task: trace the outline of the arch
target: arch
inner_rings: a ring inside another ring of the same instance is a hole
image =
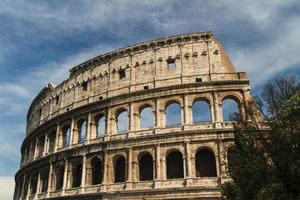
[[[236,121],[240,112],[240,103],[238,99],[234,96],[226,96],[226,97],[222,99],[222,108],[223,122]]]
[[[176,150],[177,151],[173,151],[167,154],[166,162],[167,168],[167,179],[173,179],[180,178],[184,178],[183,160],[183,158],[182,153]]]
[[[48,146],[49,144],[48,148],[48,152],[51,153],[54,151],[56,138],[56,131],[55,130],[51,131],[48,135],[48,139],[49,143]]]
[[[208,101],[204,99],[195,99],[192,105],[192,113],[193,123],[198,123],[211,122],[211,115],[210,106]]]
[[[42,174],[40,174],[41,180],[40,179],[41,184],[41,192],[46,192],[48,188],[49,172],[49,166],[45,167],[47,168],[42,169],[40,173]]]
[[[37,191],[37,187],[38,175],[39,174],[35,173],[31,176],[30,183],[30,194],[32,195],[36,193]]]
[[[121,155],[117,155],[119,156],[116,156],[114,163],[114,182],[116,183],[121,182],[125,182],[126,180],[126,166],[125,157]]]
[[[149,105],[145,105],[147,106],[143,106],[140,110],[140,128],[153,128],[154,123],[154,119],[153,108]]]
[[[119,110],[121,111],[117,112],[116,118],[117,132],[119,133],[123,132],[127,132],[129,129],[129,121],[128,114],[127,110]]]
[[[81,186],[82,172],[82,162],[81,162],[77,161],[79,162],[74,162],[71,167],[72,167],[72,185],[73,189],[75,187],[79,187]]]
[[[165,110],[166,122],[166,126],[171,126],[180,125],[181,123],[181,108],[179,103],[175,101],[172,101],[167,104],[166,105]]]
[[[153,159],[152,155],[148,152],[140,153],[143,154],[139,156],[139,177],[140,181],[151,180],[153,180]]]
[[[55,186],[55,190],[59,190],[62,189],[64,180],[64,166],[62,165],[60,165],[56,167],[55,174],[56,175],[55,178],[56,183]]]
[[[67,125],[62,128],[63,136],[63,146],[65,146],[70,144],[70,140],[71,130],[70,126]]]
[[[102,115],[98,115],[95,119],[96,127],[97,137],[101,137],[105,136],[106,130],[106,119],[105,115],[101,114]]]
[[[215,177],[217,176],[216,165],[216,161],[214,153],[210,150],[205,148],[205,149],[199,149],[195,156],[196,175],[198,177]]]
[[[102,168],[103,168],[102,160],[98,157],[93,157],[91,160],[92,179],[92,185],[94,185],[101,184],[102,182],[103,176],[103,172]]]
[[[87,123],[85,119],[80,119],[82,120],[79,120],[77,124],[78,132],[78,142],[82,142],[86,140],[87,138]]]

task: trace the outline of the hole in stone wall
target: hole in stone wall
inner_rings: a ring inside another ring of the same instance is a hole
[[[86,81],[82,83],[82,89],[83,91],[87,91],[87,82]]]
[[[125,69],[121,69],[118,71],[119,75],[119,79],[123,79],[127,77],[126,76]]]
[[[196,82],[202,82],[202,78],[196,78]]]
[[[167,62],[168,70],[172,70],[176,69],[176,66],[175,59],[168,59]]]
[[[148,90],[149,88],[149,86],[144,86],[144,90]]]

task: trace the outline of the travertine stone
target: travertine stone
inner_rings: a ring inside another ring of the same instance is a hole
[[[220,43],[210,32],[205,32],[166,37],[122,48],[96,57],[70,69],[70,77],[58,85],[48,84],[33,101],[28,111],[26,137],[21,148],[22,157],[20,169],[16,175],[16,185],[14,199],[141,199],[221,199],[220,184],[229,180],[228,171],[227,150],[233,142],[233,122],[223,122],[222,101],[229,98],[234,100],[238,103],[241,114],[246,117],[242,103],[250,98],[249,83],[244,72],[237,72]],[[197,101],[203,101],[208,103],[210,122],[195,123],[193,117],[193,103]],[[179,104],[181,124],[166,126],[166,107],[173,103]],[[141,128],[141,110],[151,106],[154,120],[152,128]],[[126,110],[128,119],[128,131],[117,133],[118,115]],[[49,169],[47,192],[41,192],[41,173],[43,169]],[[104,136],[97,136],[99,115],[105,117]],[[78,124],[83,120],[87,123],[85,140],[80,140],[82,131]],[[116,182],[115,178],[121,170],[124,161],[124,181]],[[73,188],[74,174],[80,175],[81,185]],[[70,127],[70,138],[65,138],[63,131],[64,126]],[[34,195],[31,189],[36,187],[30,180],[38,175],[36,186],[37,191]],[[202,154],[207,157],[211,155],[212,163],[207,160],[199,160]],[[102,166],[92,164],[92,159],[98,157]],[[199,162],[209,166],[206,172],[199,166]],[[177,168],[183,177],[171,178],[175,174]],[[102,180],[100,184],[91,185],[96,177]],[[62,177],[62,188],[55,188]],[[153,175],[149,180],[142,180],[144,176]],[[147,166],[143,164],[142,158],[146,159],[147,154]],[[70,139],[69,144],[64,146],[65,139]],[[58,178],[59,169],[63,170],[63,174]],[[171,165],[175,158],[180,160],[175,164]],[[210,172],[214,175],[202,175]],[[116,168],[117,162],[122,163]],[[97,175],[97,170],[102,172]]]

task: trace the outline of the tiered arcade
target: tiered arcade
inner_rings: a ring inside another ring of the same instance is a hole
[[[245,73],[236,71],[221,45],[209,32],[205,32],[166,37],[122,48],[94,58],[71,69],[69,79],[56,86],[48,84],[33,101],[29,109],[27,119],[27,135],[21,147],[22,157],[20,169],[15,176],[16,184],[14,199],[221,199],[220,184],[228,181],[227,150],[233,141],[233,122],[227,120],[225,101],[231,101],[236,104],[240,115],[244,116],[243,104],[249,97],[249,83]]]

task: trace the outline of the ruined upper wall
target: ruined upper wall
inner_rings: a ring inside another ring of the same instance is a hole
[[[246,79],[245,73],[237,73],[233,65],[224,50],[219,41],[212,36],[211,32],[202,32],[175,36],[171,36],[149,41],[119,49],[99,56],[70,69],[70,77],[66,80],[57,86],[49,85],[43,89],[33,101],[28,112],[27,119],[27,133],[29,133],[34,129],[49,119],[78,107],[104,99],[119,95],[143,90],[182,84],[186,84],[198,82],[220,81]]]

